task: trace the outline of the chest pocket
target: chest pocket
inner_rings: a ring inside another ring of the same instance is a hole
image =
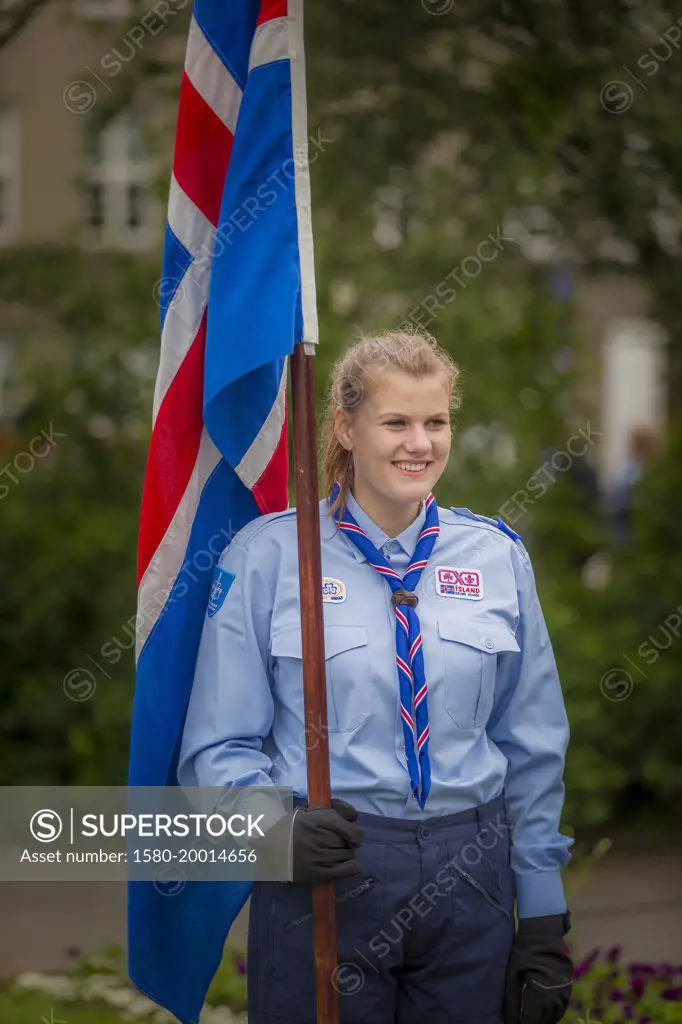
[[[519,652],[520,648],[513,633],[501,624],[481,622],[459,622],[439,617],[438,624],[444,681],[445,709],[457,726],[464,729],[485,727],[493,707],[498,654],[504,652]]]
[[[329,733],[354,732],[369,718],[368,697],[370,683],[368,643],[366,627],[359,625],[325,625],[325,666],[326,672],[328,729]],[[302,658],[302,642],[300,624],[273,635],[271,642],[271,653],[274,658],[288,658],[296,660],[295,678],[300,682],[300,710],[303,717]]]

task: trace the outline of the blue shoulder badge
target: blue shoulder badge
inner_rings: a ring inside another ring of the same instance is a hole
[[[514,541],[522,539],[520,535],[517,533],[510,527],[498,516],[497,520],[495,525],[501,530],[507,534]]]
[[[485,516],[473,513],[469,509],[462,507],[452,507],[452,510],[468,518],[493,525],[509,536],[514,541],[523,539],[510,527],[498,516],[496,520],[490,517]]]
[[[207,613],[208,617],[213,617],[220,609],[235,578],[236,575],[218,566],[214,572],[207,609]]]

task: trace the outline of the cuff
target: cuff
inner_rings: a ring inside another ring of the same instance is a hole
[[[258,825],[265,834],[271,829],[283,818],[290,814],[291,798],[282,796],[278,788],[273,786],[272,789],[265,787],[260,787],[258,792],[250,795],[248,801],[244,801],[249,813],[256,819],[261,814],[265,820]]]
[[[567,908],[560,871],[550,872],[516,873],[516,894],[517,910],[519,919],[525,918],[564,914]]]

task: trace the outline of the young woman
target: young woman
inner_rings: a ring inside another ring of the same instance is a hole
[[[563,801],[562,777],[568,728],[557,671],[526,551],[513,530],[466,510],[438,507],[432,492],[447,465],[451,444],[450,412],[458,406],[458,367],[431,337],[394,332],[364,339],[344,353],[334,367],[323,443],[326,492],[320,511],[332,809],[307,807],[306,751],[317,739],[305,733],[295,509],[258,518],[235,537],[220,560],[230,591],[206,618],[180,756],[179,780],[182,785],[278,785],[292,787],[299,800],[293,828],[293,882],[255,883],[249,911],[249,1024],[315,1024],[311,884],[333,879],[336,887],[339,964],[335,980],[344,1024],[557,1024],[565,1011],[571,990],[572,966],[563,943],[569,920],[560,875],[570,841],[557,832]]]

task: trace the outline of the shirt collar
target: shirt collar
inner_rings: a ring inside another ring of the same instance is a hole
[[[349,491],[347,498],[347,507],[357,523],[367,535],[376,548],[380,549],[387,541],[391,539],[399,544],[408,557],[412,555],[416,547],[419,535],[424,525],[426,514],[424,502],[416,519],[395,538],[391,538],[367,515]],[[352,549],[358,561],[366,561],[365,557],[350,538],[346,538]]]

